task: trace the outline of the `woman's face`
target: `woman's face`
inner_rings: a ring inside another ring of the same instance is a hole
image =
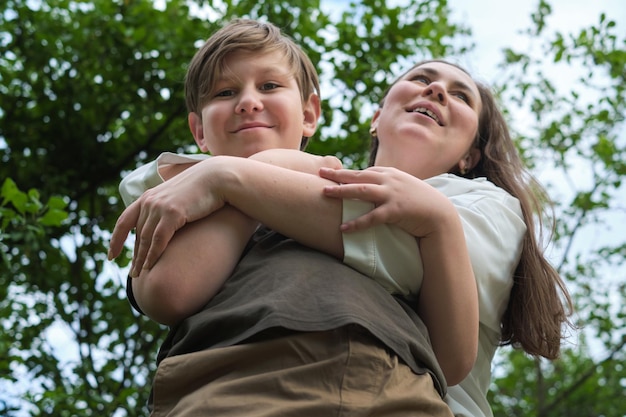
[[[482,106],[478,88],[470,76],[461,70],[449,64],[437,62],[429,62],[412,69],[392,86],[385,98],[383,107],[378,110],[372,120],[372,127],[376,127],[379,143],[375,165],[396,167],[419,178],[424,179],[448,172],[456,172],[464,168],[470,170],[480,160],[480,151],[473,146],[478,127],[478,119]]]

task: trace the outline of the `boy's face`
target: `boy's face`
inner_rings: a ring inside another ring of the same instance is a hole
[[[264,53],[263,54],[238,51],[225,58],[225,72],[218,77],[215,88],[201,111],[201,117],[195,113],[189,114],[189,125],[196,142],[203,152],[209,152],[214,155],[228,155],[246,157],[263,150],[278,148],[299,149],[302,136],[311,137],[315,131],[320,112],[319,98],[314,94],[303,104],[299,88],[286,59],[280,52]]]

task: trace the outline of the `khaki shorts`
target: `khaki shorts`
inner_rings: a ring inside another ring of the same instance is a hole
[[[154,410],[151,417],[178,416],[278,417],[316,417],[335,416],[340,417],[377,416],[394,417],[443,416],[452,417],[451,412],[436,390],[429,374],[418,375],[385,348],[379,341],[355,325],[325,332],[295,333],[285,336],[263,339],[236,346],[214,349],[166,358],[158,367],[154,383]]]

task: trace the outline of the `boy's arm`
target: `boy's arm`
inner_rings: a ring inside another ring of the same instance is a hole
[[[230,206],[226,206],[211,215],[186,225],[176,233],[163,254],[151,269],[141,269],[138,277],[131,282],[134,297],[139,307],[150,317],[163,324],[173,324],[197,311],[212,298],[232,272],[246,244],[257,225],[257,221],[253,220]],[[254,155],[250,158],[316,175],[321,166],[340,168],[340,163],[335,157],[320,157],[298,151],[272,150]],[[184,168],[172,164],[172,168]]]
[[[230,206],[226,206],[209,216],[187,225],[177,231],[164,252],[152,269],[143,269],[136,278],[131,279],[132,290],[136,303],[147,316],[162,324],[173,325],[199,310],[217,293],[236,265],[250,237],[256,228],[257,222]]]

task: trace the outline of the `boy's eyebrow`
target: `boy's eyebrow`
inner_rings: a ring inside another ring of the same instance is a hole
[[[278,76],[287,76],[292,75],[293,71],[287,68],[283,68],[273,65],[270,65],[259,68],[257,68],[256,73],[265,76],[271,75]],[[237,74],[228,70],[222,72],[218,78],[237,78]]]
[[[262,68],[257,72],[263,75],[269,75],[284,76],[288,76],[292,75],[292,71],[288,69],[273,66],[269,66],[267,67]]]
[[[268,66],[266,67],[258,68],[256,72],[262,77],[288,77],[293,76],[292,72],[288,70],[282,68],[278,68],[274,66]],[[223,82],[230,82],[238,79],[238,75],[230,71],[223,71],[220,75],[215,78],[216,83]]]
[[[474,91],[471,86],[464,82],[459,80],[455,80],[451,83],[455,88],[464,90],[475,98],[477,97]],[[441,73],[435,69],[426,67],[418,69],[433,77],[439,77]]]

